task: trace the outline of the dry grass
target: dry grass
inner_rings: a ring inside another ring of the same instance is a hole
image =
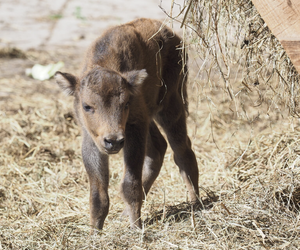
[[[49,53],[32,51],[26,53],[26,59],[0,59],[1,67],[8,70],[1,72],[0,89],[0,249],[298,249],[300,244],[300,216],[299,212],[300,200],[300,126],[298,118],[291,117],[283,102],[271,102],[275,98],[263,99],[258,107],[256,101],[260,96],[259,91],[240,90],[243,95],[238,96],[235,91],[240,88],[239,80],[243,79],[242,74],[235,70],[236,74],[229,78],[235,98],[233,100],[224,85],[212,80],[222,80],[216,72],[202,77],[202,72],[208,72],[208,68],[198,72],[197,63],[201,62],[196,56],[190,55],[191,69],[190,76],[191,82],[189,90],[190,96],[190,116],[188,120],[189,130],[199,165],[202,206],[192,206],[186,202],[187,194],[172,157],[172,152],[168,149],[161,173],[150,192],[142,210],[144,225],[141,231],[130,231],[128,220],[119,218],[124,207],[119,192],[123,164],[121,155],[112,157],[110,161],[110,184],[109,191],[111,200],[110,211],[105,223],[104,229],[99,235],[89,236],[88,180],[81,161],[80,146],[80,132],[72,117],[72,100],[62,95],[53,80],[42,82],[30,79],[23,74],[25,68],[35,62],[50,63],[54,60],[63,60],[66,66],[65,71],[73,72],[78,69],[78,59],[74,51],[64,48],[63,52]],[[22,69],[19,74],[15,73],[17,67]],[[278,80],[273,79],[275,85]],[[255,86],[248,86],[253,90]]]
[[[205,86],[200,93],[196,84],[190,91],[201,95],[190,95],[191,111],[189,126],[199,165],[201,194],[206,209],[195,208],[184,202],[187,196],[170,151],[166,154],[164,166],[148,197],[143,209],[144,229],[138,232],[129,230],[127,220],[120,220],[123,205],[119,193],[119,185],[122,174],[122,166],[121,155],[111,158],[110,189],[111,207],[103,232],[98,236],[89,237],[88,184],[86,174],[81,162],[80,149],[80,133],[70,113],[72,109],[71,99],[66,99],[59,91],[53,80],[44,82],[35,81],[23,75],[1,79],[1,87],[2,99],[0,103],[1,110],[0,139],[0,240],[2,249],[177,249],[259,249],[264,247],[270,249],[296,249],[299,244],[299,216],[300,156],[299,125],[280,116],[261,116],[251,123],[246,119],[238,118],[228,107],[230,101],[223,91],[209,90],[205,92]],[[15,59],[7,62],[12,64],[16,63]],[[212,104],[211,98],[219,101]],[[291,124],[295,124],[294,129],[290,128]]]
[[[217,86],[227,93],[231,100],[235,102],[237,114],[244,112],[239,108],[244,103],[239,99],[252,92],[256,92],[258,96],[254,105],[259,106],[263,102],[267,102],[270,110],[282,106],[288,107],[291,115],[299,117],[298,110],[298,101],[300,94],[300,77],[280,43],[271,32],[253,5],[251,0],[186,0],[182,1],[178,0],[173,0],[170,13],[166,12],[174,21],[179,22],[184,30],[185,46],[193,52],[192,56],[190,55],[190,59],[196,62],[198,71],[197,78],[207,82],[208,84]]]

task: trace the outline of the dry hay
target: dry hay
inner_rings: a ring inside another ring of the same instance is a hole
[[[282,105],[288,107],[291,115],[298,116],[299,106],[297,101],[300,95],[299,76],[287,54],[279,42],[266,25],[250,0],[194,0],[176,1],[172,1],[172,9],[169,13],[165,11],[170,18],[180,23],[184,31],[185,44],[190,53],[190,60],[196,63],[198,70],[197,79],[204,81],[211,86],[220,88],[227,93],[232,101],[235,102],[237,114],[244,111],[239,107],[244,104],[240,99],[246,96],[255,94],[256,96],[253,105],[258,106],[263,102],[268,103],[270,109],[275,109]]]
[[[288,128],[292,122],[286,122],[275,116],[267,121],[273,124],[273,129],[264,128],[258,119],[254,125],[262,132],[254,134],[256,129],[252,127],[253,135],[249,137],[251,126],[247,120],[240,119],[228,112],[227,102],[223,102],[222,93],[211,91],[211,96],[219,100],[215,105],[218,109],[209,107],[210,103],[200,98],[200,104],[196,110],[198,95],[191,95],[191,115],[189,119],[189,125],[199,165],[201,192],[201,198],[207,207],[192,207],[190,203],[181,202],[186,200],[186,194],[170,151],[166,154],[164,166],[143,207],[144,228],[140,231],[130,231],[128,220],[120,220],[123,206],[119,193],[119,185],[122,174],[122,166],[121,157],[113,157],[110,162],[110,187],[111,207],[103,232],[97,236],[89,237],[88,181],[80,157],[80,133],[70,113],[72,109],[71,99],[66,100],[53,81],[39,82],[22,75],[1,79],[2,92],[11,94],[1,101],[0,146],[0,240],[2,249],[181,249],[259,249],[263,247],[270,249],[296,249],[299,244],[299,217],[300,155],[299,126],[295,126],[293,132]],[[76,63],[69,59],[69,64]]]
[[[103,231],[94,236],[89,236],[88,180],[81,160],[80,147],[81,136],[72,114],[72,101],[61,94],[53,80],[42,82],[28,78],[24,73],[16,73],[16,65],[24,71],[27,66],[36,62],[51,63],[55,60],[63,60],[67,68],[63,71],[72,72],[78,69],[78,58],[76,51],[65,49],[56,53],[31,51],[26,53],[26,59],[0,59],[1,65],[7,72],[1,72],[0,89],[0,249],[265,249],[297,249],[300,244],[300,218],[299,209],[300,191],[300,125],[298,119],[291,117],[280,103],[264,101],[257,108],[253,96],[244,89],[240,91],[247,94],[235,99],[241,100],[240,105],[233,101],[224,85],[212,81],[219,78],[219,73],[212,68],[210,73],[205,67],[199,72],[195,64],[201,62],[192,53],[190,57],[192,65],[190,75],[192,79],[199,79],[189,85],[190,101],[190,116],[188,120],[189,131],[198,161],[200,189],[202,205],[196,206],[187,202],[187,195],[170,150],[168,149],[161,173],[150,191],[142,210],[144,224],[141,231],[130,231],[128,220],[119,218],[124,207],[119,192],[119,184],[122,177],[122,156],[113,156],[110,161],[110,183],[109,192],[111,201],[110,212],[106,220]],[[239,86],[236,81],[229,86],[233,92]],[[237,81],[244,75],[237,72]],[[251,84],[247,83],[250,89],[255,89]],[[278,109],[273,107],[277,103]]]

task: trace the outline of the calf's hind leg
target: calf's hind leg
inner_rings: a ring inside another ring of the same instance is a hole
[[[162,135],[157,127],[157,126],[153,120],[149,126],[149,130],[147,140],[147,147],[146,154],[143,167],[142,179],[142,183],[144,190],[145,196],[148,193],[152,185],[159,174],[164,158],[165,153],[167,148],[167,144],[166,141]]]
[[[198,200],[199,193],[198,186],[198,168],[196,158],[194,153],[191,147],[191,142],[187,134],[186,119],[185,111],[181,96],[177,93],[174,93],[172,97],[170,98],[169,105],[159,112],[157,116],[157,120],[163,128],[166,133],[169,143],[174,153],[174,159],[177,166],[179,167],[181,175],[185,183],[189,193],[190,200],[194,202]]]

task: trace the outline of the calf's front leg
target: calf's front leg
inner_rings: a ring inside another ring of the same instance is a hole
[[[82,154],[83,161],[89,178],[90,188],[90,222],[92,227],[96,229],[102,229],[104,222],[109,210],[109,201],[108,190],[109,178],[108,159],[108,155],[100,152],[91,138],[86,131],[83,131]]]
[[[126,127],[126,135],[124,149],[124,161],[125,165],[123,181],[121,185],[121,189],[124,201],[126,205],[125,212],[129,216],[131,228],[141,228],[141,209],[143,196],[142,179],[142,174],[143,164],[145,156],[146,146],[146,126],[129,125],[129,123]]]

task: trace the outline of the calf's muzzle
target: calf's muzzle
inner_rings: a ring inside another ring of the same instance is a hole
[[[112,154],[117,153],[122,149],[124,145],[125,139],[123,135],[109,135],[104,138],[104,146],[105,150],[108,154]]]

